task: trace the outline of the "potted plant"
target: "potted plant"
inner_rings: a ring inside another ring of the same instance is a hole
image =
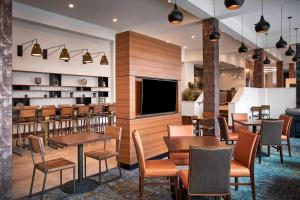
[[[187,116],[199,115],[202,111],[202,107],[201,105],[203,97],[201,98],[198,97],[202,94],[203,88],[203,82],[201,81],[199,81],[195,84],[194,84],[190,82],[188,84],[188,88],[183,91],[182,94],[182,115]]]

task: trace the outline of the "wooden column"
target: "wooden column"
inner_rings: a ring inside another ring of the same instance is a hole
[[[265,57],[265,54],[263,49],[256,49],[255,51],[260,55],[258,59],[254,61],[253,79],[253,87],[259,88],[263,88],[264,86],[264,66],[263,61]]]
[[[0,44],[1,48],[0,53],[0,162],[0,199],[12,199],[12,104],[12,92],[11,83],[12,79],[11,75],[12,67],[12,0],[0,0]]]
[[[215,127],[215,133],[219,133],[217,124],[216,117],[219,113],[219,41],[215,41],[213,42],[209,40],[209,35],[214,29],[218,30],[219,28],[218,20],[214,18],[206,19],[202,22],[203,29],[203,66],[204,90],[203,88],[204,95],[204,99],[203,101],[204,105],[203,110],[205,115],[214,116],[215,120],[207,121],[207,125],[211,125]]]
[[[295,67],[294,63],[289,63],[289,78],[295,78]]]
[[[300,62],[296,62],[296,107],[299,108],[300,108]],[[300,43],[297,43],[296,46],[296,54],[299,55],[300,55]]]
[[[277,61],[276,64],[277,71],[276,72],[276,86],[279,87],[284,87],[284,83],[283,70],[283,62],[281,61]]]

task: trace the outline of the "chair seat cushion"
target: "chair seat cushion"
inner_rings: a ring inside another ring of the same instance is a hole
[[[100,160],[116,156],[117,154],[116,152],[104,150],[96,150],[98,151],[93,151],[87,152],[86,151],[85,156],[90,157],[95,159]]]
[[[233,160],[231,162],[230,176],[233,177],[246,177],[250,176],[250,170],[246,167],[237,161]]]
[[[52,172],[70,168],[75,167],[75,163],[72,162],[63,158],[59,158],[55,159],[46,161],[46,164],[47,172]],[[45,172],[44,165],[44,163],[42,162],[36,164],[36,168],[42,171],[43,172]]]
[[[188,186],[188,172],[190,171],[186,170],[180,170],[179,173],[179,178],[181,181],[185,189],[186,188],[187,190]]]
[[[238,139],[238,132],[229,132],[228,134],[230,142],[231,141],[237,141]]]
[[[189,153],[170,153],[169,156],[170,154],[170,159],[172,159],[174,161],[175,165],[189,165]]]
[[[168,177],[177,176],[177,173],[178,171],[175,164],[174,164],[173,160],[169,159],[165,160],[146,160],[145,163],[146,164],[145,169],[145,177]]]
[[[287,141],[287,136],[285,135],[281,135],[281,140],[286,141]]]

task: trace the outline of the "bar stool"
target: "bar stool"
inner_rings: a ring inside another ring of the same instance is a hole
[[[60,115],[58,120],[59,124],[58,129],[58,135],[62,134],[61,132],[63,129],[65,133],[69,134],[73,132],[74,132],[73,123],[74,117],[73,119],[74,113],[74,107],[69,105],[60,105]]]
[[[116,104],[114,103],[112,104],[110,104],[108,108],[108,112],[109,116],[108,117],[108,121],[109,125],[113,125],[115,123],[116,109]]]
[[[94,104],[96,105],[92,105],[92,111],[91,115],[92,125],[98,132],[103,132],[104,130],[104,124],[103,117],[104,119],[103,110],[103,104]]]
[[[47,137],[49,137],[51,128],[50,127],[52,124],[52,133],[53,137],[55,135],[56,125],[56,109],[55,105],[43,105],[41,111],[41,113],[39,117],[39,121],[38,122],[40,123],[42,135],[48,134],[47,135]],[[45,133],[46,129],[48,133]]]
[[[25,145],[25,138],[24,138],[26,135],[26,128],[28,128],[28,130],[27,134],[31,134],[34,133],[36,136],[37,122],[37,107],[35,106],[25,106],[19,109],[18,120],[15,124],[17,125],[17,130],[18,140],[16,141],[16,146],[19,146],[19,152],[14,152],[20,155],[22,155],[22,147],[26,146]],[[23,132],[21,132],[20,127],[23,126]],[[33,132],[32,133],[31,131],[31,127],[32,129]],[[17,143],[18,141],[19,143],[18,145]]]
[[[77,115],[76,115],[77,131],[78,129],[81,133],[82,132],[84,128],[85,131],[89,131],[90,130],[89,125],[90,123],[89,122],[90,112],[89,114],[90,109],[89,106],[83,105],[85,106],[78,106]]]

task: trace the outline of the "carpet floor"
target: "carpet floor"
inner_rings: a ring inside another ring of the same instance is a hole
[[[266,154],[263,154],[262,163],[258,165],[258,158],[256,158],[255,165],[255,174],[256,194],[257,200],[300,200],[300,139],[292,139],[292,157],[288,157],[288,152],[286,146],[284,146],[284,163],[280,164],[279,152],[275,150],[271,150],[271,156],[267,158]],[[59,199],[74,200],[123,200],[133,200],[138,198],[138,169],[129,171],[127,170],[122,170],[122,178],[107,183],[102,185],[90,192],[78,195],[72,195],[64,193],[59,189],[54,189],[49,191],[44,195],[44,199],[49,200]],[[144,198],[146,200],[168,200],[173,199],[171,191],[166,185],[162,187],[145,187]],[[236,199],[243,200],[252,199],[251,188],[247,186],[240,186],[238,191],[235,191],[232,186],[232,199]],[[114,177],[118,176],[118,169],[112,169],[107,173],[103,173],[103,179],[104,181]],[[35,200],[40,198],[40,197],[36,195],[31,198]],[[239,180],[242,181],[249,181],[248,177]],[[266,153],[266,148],[262,150]],[[97,180],[96,175],[93,179]],[[165,180],[156,180],[160,182]]]

